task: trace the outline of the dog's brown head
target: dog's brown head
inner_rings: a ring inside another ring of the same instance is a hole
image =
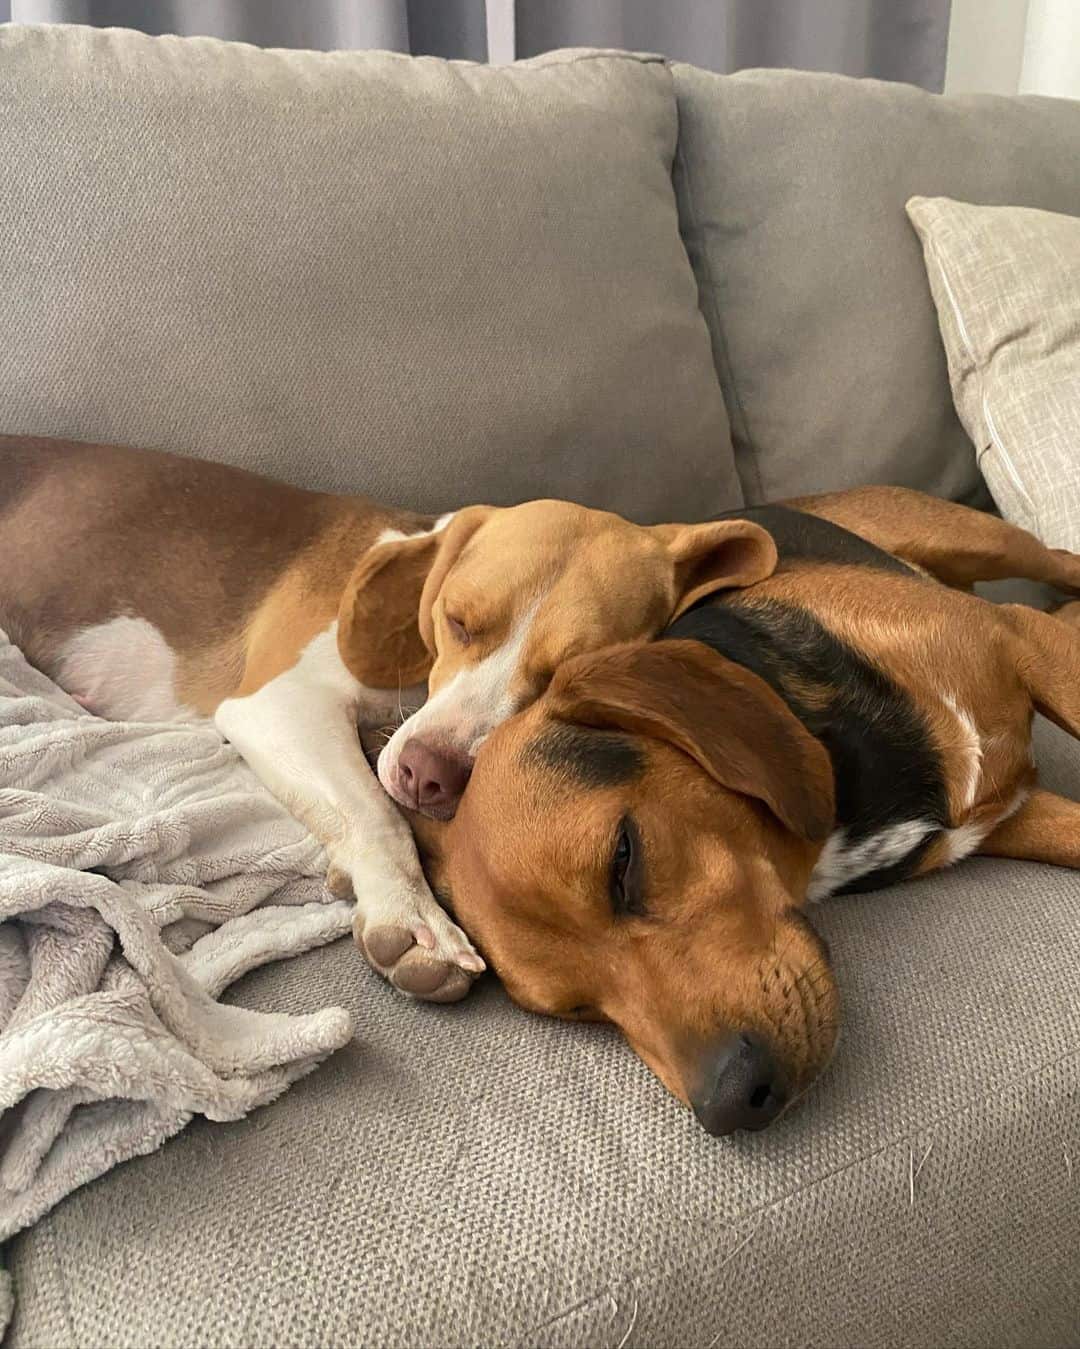
[[[719,589],[750,585],[772,574],[778,559],[772,536],[754,522],[734,519],[691,525],[636,526],[617,516],[565,502],[543,500],[504,509],[474,506],[458,513],[440,533],[376,545],[358,570],[344,602],[339,637],[350,667],[363,682],[393,684],[396,677],[427,678],[430,698],[391,738],[379,758],[378,776],[397,802],[436,818],[448,818],[457,807],[478,749],[492,729],[539,696],[562,661],[611,643],[652,636],[698,599]],[[390,670],[367,668],[375,651],[380,665],[393,656]]]
[[[568,662],[537,703],[493,732],[479,758],[454,823],[432,834],[434,882],[449,892],[457,915],[519,1005],[570,1019],[610,1019],[669,1090],[692,1106],[705,1129],[717,1135],[767,1125],[815,1078],[832,1053],[839,1005],[826,949],[801,911],[807,880],[834,816],[832,770],[825,750],[762,680],[696,642],[666,640],[609,649]]]

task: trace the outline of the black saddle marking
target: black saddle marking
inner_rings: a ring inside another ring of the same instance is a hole
[[[770,533],[776,543],[781,563],[800,560],[848,565],[861,565],[905,574],[910,577],[922,577],[921,573],[899,559],[857,535],[827,520],[782,505],[764,505],[730,510],[713,517],[717,520],[748,519],[760,525]]]
[[[728,591],[706,598],[669,626],[662,637],[698,640],[763,679],[787,704],[810,733],[822,741],[831,759],[835,777],[838,828],[845,830],[847,844],[854,844],[893,826],[920,819],[934,827],[900,862],[856,878],[841,888],[840,893],[874,888],[909,876],[938,830],[949,826],[948,801],[941,762],[920,712],[908,694],[854,648],[829,631],[815,615],[793,603],[753,598],[752,592]],[[920,576],[901,562],[839,527],[784,507],[760,507],[727,513],[732,518],[753,518],[776,538],[781,559],[849,563]],[[809,686],[816,691],[812,706],[799,692]]]

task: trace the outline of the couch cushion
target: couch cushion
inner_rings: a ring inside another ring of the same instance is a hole
[[[913,198],[906,210],[922,241],[931,291],[937,308],[957,410],[977,451],[981,471],[1003,516],[1036,534],[1048,546],[1080,551],[1080,218],[1026,208],[977,206],[948,199]]]
[[[1015,204],[1080,215],[1080,102],[1040,98],[940,97],[903,85],[813,73],[752,71],[724,77],[676,64],[674,71],[680,118],[680,149],[676,180],[685,239],[697,273],[729,412],[743,489],[752,501],[870,482],[894,482],[977,504],[986,503],[973,451],[953,408],[942,346],[919,247],[903,210],[911,195],[945,195],[973,202]]]
[[[825,903],[815,917],[832,943],[845,1000],[846,1029],[831,1068],[797,1113],[764,1134],[710,1140],[611,1031],[519,1013],[488,983],[455,1008],[420,1006],[391,995],[345,943],[249,977],[235,991],[245,1004],[296,1010],[339,1001],[355,1010],[360,1037],[275,1104],[234,1125],[195,1122],[159,1154],[130,1162],[71,1197],[10,1249],[19,1300],[8,1349],[64,1345],[620,1345],[662,1344],[694,1346],[1031,1346],[1073,1343],[1080,1313],[1074,1254],[1080,1247],[1080,999],[1080,872],[979,859],[924,881]],[[1047,785],[1080,794],[1080,755],[1064,734],[1039,727]]]
[[[677,124],[670,72],[655,59],[571,52],[505,69],[388,54],[263,51],[246,45],[74,27],[0,28],[0,238],[0,429],[144,444],[219,457],[327,489],[359,489],[424,510],[558,493],[644,517],[696,518],[739,501],[724,410],[693,278],[680,240],[670,174]]]

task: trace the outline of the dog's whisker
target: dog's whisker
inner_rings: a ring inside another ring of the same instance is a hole
[[[808,967],[796,976],[793,984],[797,987],[804,984],[813,989],[819,988],[828,981],[830,971],[825,961],[819,958],[814,964]]]
[[[404,710],[402,701],[403,697],[403,689],[400,669],[398,675],[398,691],[397,703],[398,701],[399,726],[403,724],[407,719],[408,715]]]
[[[766,985],[782,967],[785,959],[796,939],[797,933],[790,933],[782,951],[777,954],[765,978]]]

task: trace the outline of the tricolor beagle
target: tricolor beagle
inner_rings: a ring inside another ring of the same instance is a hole
[[[1080,867],[1080,805],[1038,789],[1029,740],[1033,709],[1080,736],[1080,631],[1072,604],[1055,617],[1020,605],[994,605],[965,592],[975,580],[1024,576],[1080,592],[1080,556],[1051,549],[999,519],[903,490],[872,488],[743,512],[775,538],[781,561],[772,576],[747,589],[714,594],[679,617],[656,642],[617,645],[567,662],[535,705],[495,730],[481,752],[460,809],[449,826],[416,822],[430,876],[519,1004],[552,1015],[614,1021],[668,1089],[688,1103],[711,1134],[765,1126],[817,1077],[835,1047],[840,1005],[827,950],[806,917],[806,903],[831,893],[867,889],[952,864],[974,852]]]
[[[452,815],[480,744],[492,728],[541,693],[558,664],[600,645],[652,635],[711,590],[753,583],[775,567],[776,550],[766,530],[748,521],[640,528],[612,515],[550,500],[500,510],[478,505],[436,519],[383,508],[364,498],[307,492],[212,462],[132,449],[8,436],[0,439],[0,623],[31,660],[99,716],[152,721],[211,717],[271,789],[327,845],[332,888],[356,893],[356,939],[372,964],[408,992],[440,1001],[460,997],[484,963],[429,893],[407,825],[389,798],[438,818]],[[380,788],[361,751],[356,728],[400,724],[379,757]]]

